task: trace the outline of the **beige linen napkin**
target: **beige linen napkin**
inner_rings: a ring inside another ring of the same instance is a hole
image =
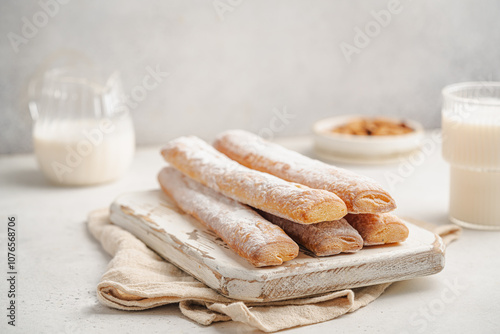
[[[88,220],[88,227],[93,236],[101,243],[103,247],[113,258],[109,264],[97,287],[97,295],[100,302],[110,307],[125,310],[142,310],[172,303],[179,303],[180,310],[184,315],[200,324],[207,325],[219,321],[239,321],[266,332],[272,332],[288,328],[327,321],[356,310],[368,304],[380,296],[391,283],[382,284],[361,288],[349,289],[308,297],[276,302],[257,303],[245,302],[227,298],[223,296],[163,259],[129,232],[110,223],[108,208],[90,212]],[[457,238],[462,230],[454,225],[437,226],[410,220],[415,224],[430,230],[442,236],[446,245]]]

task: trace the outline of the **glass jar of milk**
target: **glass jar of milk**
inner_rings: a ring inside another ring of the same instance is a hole
[[[34,120],[33,131],[34,150],[40,167],[44,175],[55,184],[72,186],[91,185],[112,181],[124,175],[132,161],[135,148],[135,138],[133,124],[128,110],[121,100],[122,95],[118,75],[114,74],[106,81],[99,80],[99,76],[89,67],[75,67],[55,68],[47,71],[30,83],[30,111]]]
[[[500,82],[472,82],[450,85],[443,89],[442,127],[443,143],[443,158],[450,163],[450,203],[449,210],[450,220],[462,226],[481,229],[500,229]]]

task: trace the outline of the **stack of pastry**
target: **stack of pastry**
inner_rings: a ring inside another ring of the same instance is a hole
[[[160,152],[169,165],[160,171],[158,179],[163,191],[173,199],[183,211],[191,215],[217,233],[234,251],[257,267],[281,264],[296,257],[299,251],[298,243],[318,256],[325,256],[356,252],[363,247],[404,241],[408,235],[408,229],[400,219],[390,213],[396,206],[393,198],[373,180],[304,156],[273,143],[268,142],[253,134],[239,130],[231,130],[218,136],[213,147],[197,137],[180,137],[168,143]]]

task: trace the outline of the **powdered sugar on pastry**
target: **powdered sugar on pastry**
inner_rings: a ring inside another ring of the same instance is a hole
[[[347,209],[343,201],[333,193],[323,190],[313,189],[303,185],[286,181],[272,175],[247,168],[230,159],[197,137],[179,137],[168,143],[162,150],[162,154],[167,162],[191,178],[233,199],[264,211],[298,223],[307,224],[340,219],[347,213]]]
[[[226,242],[234,251],[257,267],[275,265],[279,265],[296,257],[299,250],[298,245],[277,226],[267,221],[250,208],[206,187],[187,177],[172,167],[167,167],[160,171],[158,178],[160,184],[165,193],[169,195],[178,205],[182,210],[191,215],[210,228]]]
[[[292,239],[314,253],[318,256],[327,256],[342,253],[350,253],[355,252],[361,249],[363,245],[363,239],[359,234],[344,218],[336,221],[330,221],[307,225],[295,223],[285,219],[260,211],[259,212],[263,217],[282,228]]]
[[[385,213],[381,214],[348,214],[345,218],[359,233],[363,238],[365,246],[378,245],[390,243],[403,242],[408,237],[409,231],[407,227],[399,217],[389,213]]]
[[[276,144],[268,142],[256,135],[242,130],[230,130],[219,135],[214,144],[215,148],[232,159],[247,167],[274,175],[286,180],[306,185],[312,188],[327,190],[339,196],[345,203],[350,213],[374,213],[387,212],[396,208],[395,201],[387,192],[372,179],[307,157]]]

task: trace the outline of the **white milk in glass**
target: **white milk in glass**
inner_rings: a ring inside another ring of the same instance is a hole
[[[35,126],[33,133],[34,147],[38,162],[43,172],[50,181],[63,185],[91,185],[110,181],[120,178],[127,170],[133,158],[135,145],[135,137],[131,119],[128,115],[123,117],[96,119],[76,119],[51,121],[49,125],[39,121]]]
[[[118,73],[114,73],[106,78],[98,74],[98,70],[87,63],[75,63],[72,58],[66,62],[73,65],[50,68],[30,82],[29,91],[30,98],[29,107],[34,122],[33,131],[33,140],[35,152],[39,165],[44,175],[55,184],[72,186],[93,185],[115,180],[124,175],[132,161],[135,148],[135,138],[132,120],[120,97],[122,92]]]
[[[450,175],[450,219],[456,223],[470,227],[489,229],[500,228],[500,99],[485,97],[479,97],[465,101],[453,101],[447,104],[446,95],[442,113],[443,149],[443,157],[451,164]]]

